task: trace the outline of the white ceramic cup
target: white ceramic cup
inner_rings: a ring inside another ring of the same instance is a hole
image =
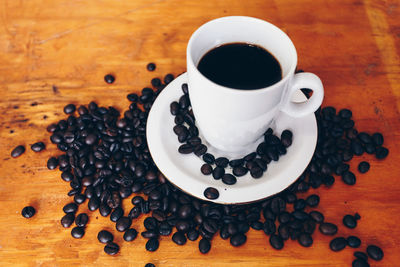
[[[234,154],[247,153],[256,141],[263,135],[279,112],[282,111],[293,117],[301,117],[309,114],[318,109],[322,102],[324,94],[322,82],[317,76],[311,73],[294,73],[297,65],[297,54],[293,43],[285,33],[277,27],[265,21],[251,17],[239,16],[221,17],[208,22],[195,31],[188,42],[187,51],[187,65],[189,96],[198,127],[203,137],[214,147],[228,154]],[[197,66],[202,56],[215,47],[225,44],[238,42],[255,44],[268,50],[280,63],[282,71],[282,80],[266,88],[247,90],[234,89],[219,85],[210,80],[200,73]],[[292,93],[302,88],[310,88],[313,92],[311,98],[301,103],[291,102]]]

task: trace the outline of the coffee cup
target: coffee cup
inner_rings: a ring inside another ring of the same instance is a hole
[[[227,154],[245,154],[254,148],[254,144],[259,140],[277,117],[280,112],[299,119],[316,111],[323,101],[324,91],[321,80],[314,74],[305,72],[295,74],[297,63],[297,52],[291,40],[282,30],[270,23],[256,18],[241,16],[231,16],[220,18],[207,22],[196,30],[190,38],[187,48],[187,66],[189,97],[198,128],[201,134],[211,146]],[[261,47],[270,52],[280,64],[282,72],[282,79],[267,87],[250,90],[240,90],[218,84],[203,75],[198,68],[199,62],[206,53],[215,48],[229,43],[245,43]],[[303,88],[307,88],[313,91],[312,96],[307,100],[300,103],[292,101],[293,93]]]

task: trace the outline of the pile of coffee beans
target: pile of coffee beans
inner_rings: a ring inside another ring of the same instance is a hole
[[[264,134],[264,141],[258,145],[257,150],[239,159],[229,159],[225,157],[220,157],[216,158],[213,154],[207,153],[208,147],[204,144],[199,136],[199,131],[195,124],[195,119],[189,98],[188,85],[185,83],[181,85],[183,94],[178,101],[173,101],[170,105],[170,112],[174,117],[175,125],[173,129],[180,143],[184,143],[177,150],[182,154],[188,154],[192,153],[202,158],[205,163],[200,168],[201,173],[205,175],[212,175],[215,180],[221,179],[224,184],[229,185],[234,185],[237,181],[237,177],[244,176],[249,172],[252,177],[256,179],[262,177],[263,173],[267,171],[268,164],[272,161],[278,161],[279,157],[287,153],[287,149],[292,143],[293,135],[291,131],[287,130],[283,131],[280,138],[273,134],[273,131],[270,127]],[[209,190],[204,192],[205,197],[211,199],[215,199],[215,193],[210,197]],[[232,168],[232,174],[225,172],[228,166]]]
[[[218,235],[233,246],[241,246],[247,242],[246,234],[251,228],[268,236],[270,245],[275,249],[283,249],[287,239],[297,240],[301,246],[310,247],[314,242],[312,235],[318,229],[322,234],[333,236],[338,233],[338,226],[327,221],[323,214],[317,210],[320,200],[319,195],[313,194],[304,199],[297,195],[322,186],[332,187],[335,181],[335,175],[341,177],[343,182],[349,185],[356,184],[356,177],[347,162],[363,153],[374,154],[378,160],[384,159],[390,151],[383,146],[384,140],[381,133],[370,134],[356,130],[351,111],[345,108],[338,112],[332,107],[326,107],[315,111],[318,127],[318,138],[316,150],[308,167],[295,183],[279,194],[259,202],[242,205],[223,205],[197,199],[181,191],[170,183],[159,171],[151,158],[146,139],[146,125],[149,112],[156,97],[173,78],[170,73],[164,77],[164,83],[158,78],[151,79],[151,83],[154,88],[144,88],[140,94],[131,93],[127,97],[131,104],[121,117],[120,112],[112,107],[102,107],[93,102],[85,106],[67,105],[64,110],[69,117],[51,125],[46,129],[51,133],[50,139],[63,154],[49,158],[47,165],[50,170],[60,169],[62,180],[70,184],[68,195],[74,200],[63,207],[65,214],[60,223],[68,229],[75,222],[76,226],[72,229],[71,234],[75,239],[84,237],[86,226],[89,220],[87,214],[82,213],[75,217],[79,205],[87,204],[90,211],[98,210],[102,216],[110,217],[110,221],[115,223],[115,233],[124,232],[124,241],[131,242],[137,238],[138,232],[131,227],[132,221],[141,216],[146,216],[144,223],[145,231],[140,235],[148,240],[145,246],[146,250],[152,252],[158,250],[160,236],[170,236],[174,244],[181,245],[199,240],[199,252],[205,254],[211,250],[213,237]],[[187,136],[178,137],[183,142],[194,142],[190,149],[185,147],[183,151],[197,152],[208,165],[211,157],[205,152],[198,139],[193,117],[190,111],[186,85],[182,87],[185,100],[178,100],[176,110],[188,110],[185,114],[177,112],[175,119],[188,124]],[[368,259],[381,260],[384,254],[379,247],[369,244],[366,253],[356,251],[353,266],[369,266]],[[356,236],[334,238],[330,243],[331,251],[339,251],[347,247],[359,247],[362,241]],[[104,252],[110,255],[118,254],[120,247],[115,243],[113,234],[105,230],[98,232],[98,240],[105,245]],[[347,227],[354,228],[361,216],[357,215],[345,215],[343,222]],[[279,141],[280,147],[284,148],[289,147],[292,137],[288,131]],[[205,193],[209,199],[218,198],[219,193],[213,188],[206,188]],[[129,211],[122,210],[122,202],[128,197],[133,205]],[[24,208],[23,215],[28,218],[35,213],[29,208]],[[231,162],[222,159],[217,165],[225,166]],[[359,173],[363,173],[368,169],[364,162]],[[278,142],[278,138],[268,131],[267,135]],[[20,147],[15,155],[22,154]],[[253,169],[246,165],[246,172]],[[252,160],[244,160],[238,166]],[[265,155],[257,152],[259,156]]]

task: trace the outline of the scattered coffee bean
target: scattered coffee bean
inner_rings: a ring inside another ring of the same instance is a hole
[[[212,199],[210,200],[217,199],[219,197],[219,193],[218,190],[212,187],[207,187],[209,188],[206,188],[204,192],[204,196],[208,199]]]
[[[363,259],[358,258],[356,259],[352,262],[352,267],[370,267],[370,266],[367,261]]]
[[[154,63],[148,63],[146,67],[148,71],[154,71],[156,68],[156,64]]]
[[[186,237],[183,232],[177,231],[179,232],[174,233],[172,237],[173,242],[179,245],[184,245],[187,241]]]
[[[228,185],[232,185],[236,183],[237,181],[236,177],[231,174],[225,174],[224,176],[223,174],[222,181],[223,183]]]
[[[98,234],[97,237],[99,241],[99,242],[107,244],[106,243],[112,242],[114,237],[113,236],[109,231],[105,230],[101,230]]]
[[[375,154],[377,159],[382,159],[386,158],[389,153],[389,150],[387,148],[383,147],[378,147],[376,150],[376,154]]]
[[[382,134],[380,133],[374,133],[372,136],[372,140],[375,145],[378,146],[382,146],[384,142],[384,139]]]
[[[233,246],[237,247],[242,245],[246,242],[247,238],[246,235],[245,235],[241,233],[238,233],[234,235],[230,238],[230,244]]]
[[[55,157],[51,157],[47,162],[47,167],[50,171],[51,170],[55,169],[58,165],[58,161]]]
[[[348,171],[347,171],[342,174],[342,178],[343,182],[347,184],[348,185],[354,185],[356,182],[356,178],[355,176],[352,172]]]
[[[126,217],[121,217],[116,223],[116,227],[117,231],[122,232],[126,231],[130,227],[132,222],[130,218]]]
[[[345,238],[341,237],[336,237],[338,238],[334,238],[330,243],[330,248],[331,250],[336,252],[342,250],[346,247],[347,243],[347,240]]]
[[[64,109],[64,113],[67,114],[71,114],[75,112],[76,108],[77,107],[73,104],[69,104],[65,106]]]
[[[204,238],[200,240],[199,245],[199,251],[203,254],[205,254],[209,252],[211,248],[211,242],[207,239]]]
[[[15,158],[20,156],[21,155],[25,152],[25,147],[21,145],[20,145],[16,147],[12,150],[11,155],[11,157]]]
[[[347,239],[347,243],[349,247],[356,248],[357,248],[361,245],[361,241],[358,237],[354,236],[349,236]]]
[[[368,257],[366,253],[358,251],[355,251],[353,255],[357,258],[363,259],[363,260],[367,261],[368,259]]]
[[[85,227],[89,220],[89,218],[87,214],[86,213],[82,213],[78,215],[77,216],[75,220],[75,224],[79,227]]]
[[[317,223],[323,223],[324,219],[324,218],[323,214],[317,211],[311,211],[310,214],[311,218]]]
[[[320,200],[319,196],[314,194],[315,195],[311,195],[307,197],[306,201],[307,205],[311,207],[315,207],[318,206]]]
[[[319,227],[320,232],[325,235],[335,235],[337,233],[338,229],[336,225],[332,223],[324,222],[326,223],[321,223]]]
[[[369,245],[367,248],[367,253],[370,258],[376,261],[381,261],[384,256],[384,254],[381,248],[377,246],[373,245]]]
[[[117,222],[123,215],[124,212],[122,208],[121,207],[117,207],[111,214],[110,216],[110,220],[113,222]]]
[[[73,223],[75,219],[75,217],[74,213],[68,213],[62,217],[61,220],[61,225],[65,228],[69,228]]]
[[[27,206],[23,208],[21,213],[23,217],[28,218],[30,218],[34,216],[36,212],[35,208],[31,206]]]
[[[104,250],[104,252],[109,255],[114,255],[118,253],[120,248],[119,245],[113,242],[109,242],[105,245]]]
[[[300,235],[298,239],[299,244],[305,247],[309,247],[313,244],[313,240],[310,234],[304,233],[300,234]]]
[[[351,229],[355,228],[357,225],[357,221],[354,216],[350,215],[345,215],[343,218],[343,224],[347,227]]]
[[[126,231],[125,232],[123,236],[123,239],[128,242],[130,242],[134,240],[135,239],[136,239],[138,233],[135,228],[131,228]]]
[[[284,243],[282,239],[279,235],[274,234],[273,233],[270,237],[269,241],[271,246],[275,249],[280,250],[284,247]]]
[[[70,203],[66,204],[63,208],[63,211],[66,213],[76,213],[76,212],[78,209],[78,205],[75,203]]]
[[[213,171],[212,166],[209,164],[206,163],[202,165],[201,170],[202,174],[206,175],[210,175]]]
[[[72,238],[73,237],[77,239],[81,239],[84,235],[85,234],[84,227],[79,227],[78,226],[74,227],[71,231]]]
[[[104,76],[104,79],[106,83],[110,84],[114,83],[115,79],[115,78],[112,74],[108,74]]]
[[[157,250],[159,246],[159,242],[158,239],[154,238],[149,239],[146,243],[146,250],[147,250],[151,252],[153,252]]]
[[[37,152],[39,152],[45,149],[45,144],[42,142],[37,142],[31,145],[31,147],[32,151]]]
[[[151,263],[147,263],[144,267],[157,267],[155,265]]]

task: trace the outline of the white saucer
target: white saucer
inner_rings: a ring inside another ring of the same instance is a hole
[[[248,203],[268,197],[282,191],[292,184],[302,173],[310,162],[316,146],[317,138],[317,126],[314,113],[302,118],[293,118],[283,113],[280,113],[273,128],[275,134],[279,134],[287,128],[293,132],[293,142],[286,155],[280,157],[279,161],[268,164],[268,169],[260,179],[254,179],[249,174],[237,178],[237,183],[233,185],[224,185],[221,180],[214,180],[212,176],[205,176],[199,171],[203,163],[202,159],[192,154],[181,155],[178,151],[179,143],[173,129],[175,125],[174,118],[170,112],[170,103],[178,100],[183,93],[180,86],[187,81],[187,74],[184,73],[171,82],[159,95],[151,108],[147,124],[147,141],[150,152],[156,165],[169,181],[185,192],[200,199],[207,200],[203,194],[206,187],[213,187],[219,190],[219,198],[211,201],[218,203],[229,204]],[[292,101],[298,102],[306,101],[306,97],[299,90]]]

